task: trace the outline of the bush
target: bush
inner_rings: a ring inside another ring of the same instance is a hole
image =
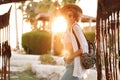
[[[48,53],[49,54],[40,55],[40,60],[42,64],[48,64],[55,65],[56,63],[56,62],[52,56]]]
[[[46,31],[41,31],[35,30],[37,31],[33,31],[25,33],[22,35],[22,46],[27,53],[32,54],[43,54],[49,51],[50,51],[51,47],[51,33],[50,33]]]
[[[86,39],[93,43],[94,45],[95,43],[95,32],[84,32]]]

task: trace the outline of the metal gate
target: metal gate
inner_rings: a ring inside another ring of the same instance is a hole
[[[96,47],[97,47],[96,50],[97,64],[96,62],[97,70],[97,80],[115,80],[120,80],[120,0],[98,0],[97,17],[96,34],[96,44],[97,42]],[[103,79],[103,75],[104,75],[104,79]]]
[[[10,32],[9,19],[10,15],[11,7],[10,7],[9,11],[2,15],[0,15],[0,57],[1,61],[0,62],[1,66],[0,71],[0,80],[10,80],[10,64],[11,50],[9,43],[10,41]]]

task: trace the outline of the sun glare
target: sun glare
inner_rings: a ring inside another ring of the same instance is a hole
[[[62,56],[66,58],[70,56],[69,51],[65,49],[63,49],[62,52]]]
[[[67,27],[67,23],[64,17],[60,16],[60,17],[55,18],[52,24],[52,32],[56,33],[59,32],[65,32]]]

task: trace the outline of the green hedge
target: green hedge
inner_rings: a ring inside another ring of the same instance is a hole
[[[88,40],[94,44],[95,40],[95,32],[84,32],[85,35],[87,39]]]
[[[22,46],[27,53],[32,54],[43,54],[48,52],[49,50],[50,52],[51,46],[51,33],[50,33],[46,31],[41,31],[35,30],[37,31],[33,31],[25,33],[22,35]]]

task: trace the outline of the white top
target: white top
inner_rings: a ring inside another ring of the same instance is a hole
[[[81,47],[83,51],[83,53],[88,52],[88,46],[87,41],[84,35],[80,26],[79,26],[76,22],[73,26],[74,31],[80,43]],[[74,65],[73,76],[81,78],[86,76],[87,74],[87,69],[81,68],[83,67],[79,64],[81,64],[80,61],[80,57],[79,56],[75,58],[74,61]],[[78,47],[75,36],[74,35],[72,32],[72,29],[69,33],[69,36],[68,33],[64,35],[63,39],[62,39],[64,43],[64,47],[65,47],[69,46],[67,44],[71,42],[72,45],[71,45],[73,49],[73,50],[75,53],[78,49]],[[65,42],[66,40],[66,44]]]
[[[84,33],[83,33],[81,28],[78,24],[74,24],[73,27],[73,29],[80,43],[83,53],[88,52],[88,46],[87,41],[84,35]],[[85,69],[79,64],[81,64],[79,55],[78,58],[77,56],[74,60],[74,67],[73,76],[81,78],[87,75],[87,69]],[[75,53],[78,49],[78,46],[74,35],[73,34],[71,30],[71,36],[72,42],[73,50]]]

